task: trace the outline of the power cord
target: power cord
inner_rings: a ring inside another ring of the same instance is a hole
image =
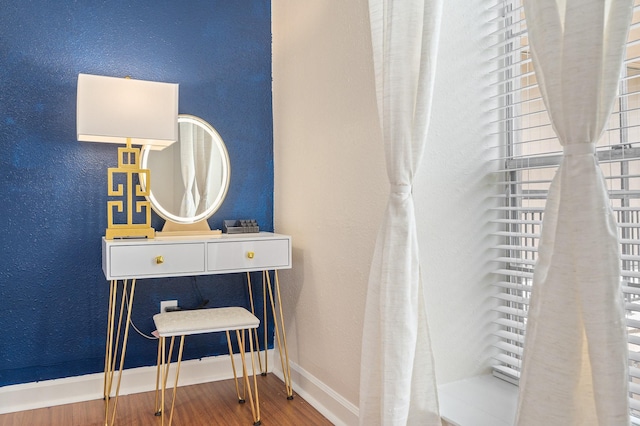
[[[201,292],[197,283],[196,277],[192,277],[192,285],[200,301],[199,305],[191,309],[195,310],[204,308],[209,302],[209,300],[204,298]],[[131,325],[138,334],[143,337],[150,340],[156,340],[159,338],[152,335],[148,335],[143,332],[137,327],[131,318],[130,323]],[[127,309],[129,309],[129,299],[126,293],[122,296],[125,297],[125,304]],[[169,311],[170,307],[166,309]],[[181,310],[180,308],[175,310]]]
[[[197,278],[195,277],[196,276],[192,277],[192,285],[200,301],[199,305],[192,309],[201,309],[208,305],[209,301],[208,299],[204,299],[197,282]]]
[[[139,330],[131,318],[130,323],[136,332],[143,337],[150,340],[156,340],[159,338],[157,337],[148,335]],[[125,304],[127,309],[129,309],[129,299],[126,293],[122,295],[125,299]]]

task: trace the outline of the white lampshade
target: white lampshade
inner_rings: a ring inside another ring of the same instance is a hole
[[[165,147],[175,142],[178,138],[178,84],[110,77],[85,74],[79,74],[77,89],[77,137],[79,141],[125,144],[128,137],[132,144]]]

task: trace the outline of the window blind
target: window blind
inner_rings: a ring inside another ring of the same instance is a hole
[[[490,8],[490,19],[495,29],[492,35],[495,54],[492,63],[498,93],[493,112],[497,119],[493,124],[499,129],[495,139],[501,142],[495,147],[498,175],[495,180],[497,203],[494,235],[499,243],[494,248],[495,253],[494,284],[497,288],[494,343],[496,349],[494,375],[516,384],[519,379],[533,274],[537,258],[537,248],[548,189],[562,158],[562,148],[554,132],[538,88],[529,50],[526,23],[522,0],[498,0]],[[619,85],[619,95],[607,128],[597,144],[596,153],[608,187],[612,207],[616,215],[621,249],[621,284],[625,297],[629,338],[629,351],[631,420],[640,425],[640,0],[636,0],[633,21],[628,40],[626,57]]]

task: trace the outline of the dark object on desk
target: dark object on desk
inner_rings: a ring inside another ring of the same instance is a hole
[[[258,224],[256,220],[224,220],[223,225],[223,232],[228,234],[251,233],[255,233],[259,232],[259,228]]]

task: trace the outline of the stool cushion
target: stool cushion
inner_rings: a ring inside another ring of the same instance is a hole
[[[223,331],[256,328],[260,325],[260,320],[248,310],[241,307],[225,307],[221,308],[215,308],[167,312],[156,314],[153,317],[159,336],[165,337],[198,334]]]

